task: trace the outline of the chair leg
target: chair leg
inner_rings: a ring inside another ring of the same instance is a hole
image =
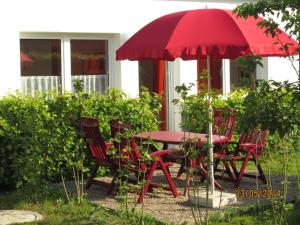
[[[184,159],[181,163],[180,168],[177,174],[176,178],[179,179],[183,173],[184,172],[185,162],[183,161],[185,161]]]
[[[189,191],[189,189],[191,181],[193,174],[193,169],[190,165],[189,168],[187,170],[186,174],[186,178],[184,190],[184,196],[187,197],[188,197]]]
[[[238,174],[238,178],[237,176],[236,182],[234,186],[234,188],[238,188],[239,185],[241,181],[246,168],[246,166],[249,160],[250,155],[248,154],[250,153],[248,153],[243,162],[240,172]]]
[[[190,184],[191,182],[192,176],[193,178],[193,173],[194,169],[196,166],[196,161],[195,159],[191,159],[187,162],[189,162],[188,167],[186,170],[186,178],[184,192],[184,196],[187,197],[188,197]]]
[[[238,172],[235,161],[232,161],[231,159],[230,164],[233,170],[235,176],[238,177],[239,172]]]
[[[179,195],[179,193],[178,193],[176,188],[172,180],[171,176],[166,167],[164,164],[164,163],[160,157],[159,161],[161,168],[162,169],[166,179],[169,185],[169,187],[170,187],[174,197],[178,197]]]
[[[113,179],[110,185],[109,189],[107,193],[107,195],[111,195],[112,194],[114,189],[116,185],[116,183],[115,182],[119,175],[117,172],[116,172],[114,176],[113,175]]]
[[[216,171],[220,162],[220,160],[218,157],[216,160],[215,158],[214,165],[215,163],[214,167],[214,171]]]
[[[267,181],[263,171],[259,163],[255,163],[260,175],[260,179],[262,180],[264,184],[267,184]]]
[[[199,167],[201,175],[201,176],[204,180],[207,179],[208,175],[208,174],[203,165],[203,163],[200,163]],[[217,180],[214,180],[214,184],[217,189],[222,190],[223,190],[221,186]]]
[[[93,180],[95,177],[100,166],[100,163],[96,160],[95,159],[95,164],[93,168],[90,176],[86,184],[85,188],[88,189],[89,189],[93,181]]]
[[[232,173],[229,165],[227,161],[223,161],[223,163],[225,167],[226,174],[231,178],[233,178],[233,174]]]
[[[147,177],[147,179],[143,188],[141,191],[141,192],[138,199],[138,203],[142,203],[144,199],[144,197],[148,190],[148,188],[152,179],[154,171],[156,170],[158,161],[154,161]]]

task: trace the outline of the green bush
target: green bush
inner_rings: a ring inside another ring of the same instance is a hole
[[[268,128],[271,134],[278,133],[282,137],[286,134],[290,134],[295,131],[300,125],[300,96],[299,87],[294,83],[270,81],[268,82],[262,80],[258,82],[258,86],[257,90],[250,92],[245,99],[244,106],[246,110],[242,120],[243,130],[247,130],[248,128],[255,127]]]
[[[128,98],[123,92],[111,89],[106,95],[99,95],[95,94],[88,95],[84,94],[74,95],[69,93],[58,95],[54,93],[50,99],[47,94],[38,94],[34,97],[23,96],[19,94],[6,96],[0,100],[0,187],[13,188],[19,187],[26,183],[37,183],[43,181],[60,181],[60,173],[69,179],[72,175],[72,166],[79,167],[82,161],[84,162],[84,171],[87,172],[90,165],[90,157],[87,150],[84,148],[84,144],[79,132],[79,119],[80,115],[90,116],[99,118],[100,128],[108,141],[110,135],[109,120],[115,118],[132,124],[134,131],[153,130],[158,129],[159,122],[157,115],[161,106],[159,97],[142,90],[138,98]]]
[[[195,95],[183,96],[183,100],[181,103],[182,122],[181,126],[184,130],[188,131],[195,132],[205,133],[207,128],[207,104],[206,95],[200,94]],[[239,122],[242,115],[244,111],[243,106],[243,102],[244,98],[247,94],[247,90],[237,90],[227,95],[221,95],[213,94],[212,103],[212,108],[233,108],[237,109],[237,129],[239,126]]]
[[[235,133],[237,135],[254,127],[271,130],[268,140],[270,150],[276,151],[278,145],[284,134],[288,133],[292,143],[292,147],[291,151],[300,151],[300,133],[298,127],[300,127],[300,103],[299,99],[300,93],[298,88],[286,82],[281,83],[273,81],[257,81],[257,90],[251,91],[246,89],[236,90],[227,95],[217,95],[216,93],[212,93],[213,98],[212,103],[212,108],[233,108],[237,109],[237,123]],[[181,103],[182,125],[183,130],[187,131],[204,133],[207,132],[207,93],[199,93],[196,95],[186,95],[189,88],[184,85],[177,87],[177,91],[181,94],[181,101],[177,100],[174,103]]]

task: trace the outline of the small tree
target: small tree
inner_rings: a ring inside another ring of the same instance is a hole
[[[263,81],[259,83],[257,89],[249,93],[244,102],[245,114],[241,123],[244,129],[248,129],[254,127],[260,127],[263,129],[270,129],[271,134],[277,133],[280,137],[279,142],[281,158],[284,166],[284,178],[283,182],[284,188],[284,194],[281,202],[277,205],[273,205],[273,216],[275,224],[281,224],[286,223],[286,218],[284,213],[288,205],[286,204],[287,184],[287,169],[290,145],[289,144],[292,137],[299,134],[298,130],[300,126],[300,65],[296,69],[293,56],[288,56],[298,76],[298,82],[292,83],[271,81],[267,82]],[[284,26],[284,29],[290,36],[295,37],[300,44],[300,0],[259,0],[254,3],[246,3],[239,6],[235,9],[236,15],[246,18],[250,16],[258,17],[260,15],[268,18],[258,23],[259,28],[264,29],[266,34],[274,36],[278,35],[278,30],[279,24],[272,18],[277,17]],[[281,44],[283,52],[288,49],[289,44],[283,45],[279,40],[277,44]],[[297,50],[300,54],[299,47]]]
[[[259,0],[254,3],[244,3],[237,7],[234,11],[238,16],[246,18],[253,15],[256,19],[259,16],[269,17],[267,19],[260,22],[258,24],[259,27],[265,30],[265,33],[268,35],[276,36],[280,24],[276,22],[273,18],[275,17],[279,19],[284,26],[284,30],[291,36],[295,38],[300,44],[300,0]],[[296,72],[298,76],[298,84],[300,88],[300,62],[297,70],[294,66]],[[283,50],[287,48],[289,44],[282,46]],[[300,47],[297,50],[300,55]],[[270,17],[267,16],[274,16]]]

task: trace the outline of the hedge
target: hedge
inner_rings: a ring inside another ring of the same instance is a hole
[[[85,147],[79,132],[79,117],[82,115],[95,117],[99,118],[100,128],[105,138],[109,139],[110,130],[109,125],[109,119],[119,119],[125,122],[129,122],[133,125],[134,131],[153,130],[158,129],[159,122],[157,115],[160,110],[161,106],[159,97],[146,91],[141,91],[140,95],[136,98],[129,98],[123,92],[112,89],[105,95],[98,95],[94,93],[90,95],[84,94],[75,95],[70,93],[62,94],[58,94],[52,93],[49,99],[49,94],[38,94],[34,97],[24,96],[20,94],[6,96],[0,100],[0,187],[5,188],[16,188],[28,183],[37,183],[43,181],[57,182],[61,180],[61,174],[67,179],[72,177],[72,166],[79,166],[84,162],[84,172],[87,173],[90,166],[90,157]]]

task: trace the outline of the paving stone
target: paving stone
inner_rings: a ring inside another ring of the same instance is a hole
[[[44,217],[38,213],[30,211],[14,210],[0,210],[0,225],[6,225],[16,223],[32,222],[33,221],[41,220]]]

